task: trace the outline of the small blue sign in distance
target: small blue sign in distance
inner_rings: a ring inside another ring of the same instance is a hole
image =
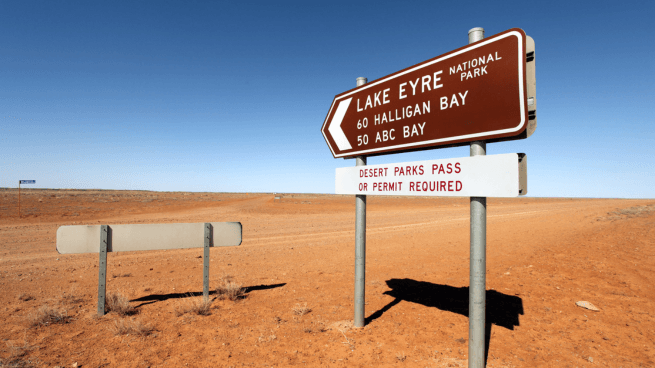
[[[35,180],[20,180],[19,183],[22,184],[35,184]]]

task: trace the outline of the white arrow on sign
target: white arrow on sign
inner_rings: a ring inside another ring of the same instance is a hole
[[[344,117],[351,101],[352,97],[347,99],[340,102],[338,107],[329,125],[328,129],[336,143],[338,147],[341,151],[352,149],[352,147],[349,142],[342,129],[341,128],[341,124]]]

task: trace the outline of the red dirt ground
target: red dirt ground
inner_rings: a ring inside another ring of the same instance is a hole
[[[395,366],[422,367],[463,367],[467,366],[469,251],[469,198],[369,198],[366,277],[366,328],[352,329],[354,264],[354,198],[350,196],[286,194],[280,201],[268,194],[190,193],[131,191],[23,190],[21,195],[22,219],[17,217],[17,190],[0,190],[0,367],[164,367],[315,366],[346,367]],[[487,266],[487,320],[491,323],[487,367],[655,367],[655,200],[518,198],[488,200]],[[113,312],[97,319],[98,254],[59,255],[56,250],[56,231],[59,226],[77,224],[169,223],[235,221],[243,223],[243,243],[239,247],[211,248],[210,287],[215,288],[227,274],[246,288],[245,298],[235,301],[214,299],[210,316],[175,313],[198,298],[188,294],[202,292],[202,249],[112,253],[108,257],[108,292],[122,291],[138,314],[122,317]],[[44,305],[66,313],[67,323],[31,326]],[[117,322],[153,327],[152,334],[116,334]],[[601,309],[597,313],[574,305],[578,301],[587,301]],[[301,316],[293,311],[305,306],[311,311]]]

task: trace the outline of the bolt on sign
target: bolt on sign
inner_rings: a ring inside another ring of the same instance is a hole
[[[536,130],[536,91],[534,77],[534,59],[529,52],[534,52],[534,41],[520,29],[514,28],[389,75],[335,96],[321,130],[334,158],[344,158],[362,155],[368,156],[461,145],[476,141],[491,142],[526,138]]]

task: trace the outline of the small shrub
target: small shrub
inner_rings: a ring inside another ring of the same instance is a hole
[[[204,297],[192,298],[182,304],[177,305],[175,309],[175,313],[178,317],[184,314],[189,313],[206,316],[210,314],[211,306],[212,302],[211,299],[207,298]]]
[[[19,358],[10,358],[12,357],[5,359],[0,358],[0,368],[30,368],[35,367],[31,362],[22,360]]]
[[[75,288],[71,288],[70,292],[66,293],[64,292],[60,299],[61,303],[70,304],[77,304],[83,302],[83,297],[79,296],[77,293]]]
[[[277,338],[271,329],[271,335],[267,336],[267,337],[262,334],[261,333],[258,339],[259,342],[269,342],[274,340]]]
[[[31,368],[36,367],[33,363],[28,360],[24,360],[20,357],[10,357],[6,359],[4,359],[0,358],[0,368]]]
[[[70,320],[70,318],[65,310],[63,310],[45,305],[39,308],[36,313],[32,316],[31,327],[42,326],[46,326],[51,324],[60,323],[68,323]]]
[[[307,303],[306,303],[303,305],[302,305],[298,303],[292,309],[292,310],[294,314],[299,316],[303,316],[311,312],[311,309],[307,307]]]
[[[245,297],[245,290],[242,285],[232,281],[232,276],[224,276],[221,280],[219,285],[216,290],[217,298],[220,300],[228,300],[235,301],[241,299]]]
[[[107,294],[105,303],[108,310],[116,313],[121,316],[131,315],[136,313],[136,310],[130,305],[127,297],[122,294],[118,292],[111,292]]]
[[[114,325],[111,329],[115,335],[135,335],[144,337],[153,334],[156,328],[137,320],[125,320],[121,319],[116,321]]]
[[[22,346],[15,346],[8,342],[7,344],[10,351],[10,355],[6,359],[0,358],[0,368],[31,368],[36,366],[30,360],[26,360],[27,352],[34,349],[34,346],[28,346],[27,342]]]
[[[400,352],[396,354],[396,357],[398,361],[402,362],[406,360],[406,356],[404,352]]]

